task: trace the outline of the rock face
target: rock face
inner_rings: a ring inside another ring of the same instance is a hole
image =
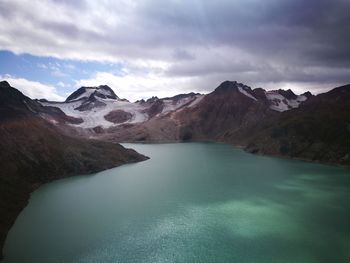
[[[104,118],[108,121],[114,123],[122,123],[127,121],[131,119],[132,118],[132,114],[131,113],[120,110],[110,111],[106,116],[105,114]]]
[[[18,214],[27,203],[30,192],[41,184],[57,179],[73,175],[90,173],[110,168],[127,163],[141,161],[148,158],[130,149],[125,149],[122,145],[68,136],[57,129],[58,119],[65,123],[67,116],[57,108],[47,108],[25,96],[6,82],[0,82],[0,165],[1,169],[0,178],[0,244],[2,248],[7,233]]]
[[[163,101],[158,99],[156,100],[152,100],[154,101],[149,102],[151,106],[144,111],[148,114],[149,119],[150,119],[159,114],[162,112],[165,106]]]

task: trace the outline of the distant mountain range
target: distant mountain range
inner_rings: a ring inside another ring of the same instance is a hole
[[[152,97],[146,101],[142,100],[132,103],[125,99],[120,99],[109,86],[104,85],[96,87],[81,87],[70,95],[65,102],[50,102],[44,99],[39,102],[44,106],[49,106],[56,107],[62,110],[66,115],[75,118],[69,123],[77,127],[88,128],[105,128],[115,127],[124,124],[128,124],[143,123],[155,117],[165,116],[170,113],[179,112],[186,108],[194,108],[206,96],[201,94],[195,93],[181,94],[173,97],[160,99],[156,97]],[[260,88],[253,90],[249,87],[239,83],[231,82],[235,84],[240,94],[254,101],[263,101],[270,109],[281,112],[296,108],[303,102],[312,96],[310,92],[305,93],[299,96],[295,95],[291,90],[286,90],[266,91]],[[219,88],[225,93],[225,88],[230,88],[230,82],[224,82]]]
[[[102,128],[104,129],[118,126],[122,124],[133,124],[146,122],[154,117],[163,116],[171,112],[177,111],[186,106],[193,106],[203,98],[203,95],[192,93],[180,95],[170,98],[159,99],[155,96],[146,101],[142,100],[132,103],[125,99],[120,99],[109,86],[99,86],[97,87],[81,87],[67,98],[65,102],[50,102],[46,100],[38,101],[44,106],[56,107],[66,114],[67,116],[72,117],[71,121],[67,121],[72,127],[93,129]]]
[[[53,119],[61,127],[63,119],[66,127],[73,128],[77,134],[114,142],[159,142],[197,140],[217,141],[231,143],[253,153],[275,155],[321,162],[350,165],[350,90],[349,85],[336,88],[326,93],[315,96],[309,92],[299,95],[294,94],[292,90],[281,90],[267,91],[261,88],[253,89],[246,85],[233,81],[224,81],[213,92],[206,95],[193,93],[183,94],[168,98],[162,98],[152,97],[146,101],[142,100],[133,103],[126,100],[121,100],[108,86],[90,87],[82,87],[69,96],[66,101],[61,103],[44,101],[39,102],[44,106],[61,110],[64,115],[58,119]],[[53,115],[45,116],[52,119]]]
[[[118,97],[111,88],[105,85],[96,87],[81,87],[67,98],[65,102],[54,102],[43,99],[33,100],[25,96],[3,80],[0,84],[0,166],[2,170],[0,177],[0,246],[4,242],[6,234],[20,210],[25,206],[30,192],[40,184],[70,175],[93,172],[126,163],[140,161],[147,158],[131,150],[123,148],[117,142],[164,142],[187,141],[211,141],[231,143],[253,153],[280,156],[334,164],[350,165],[350,85],[339,87],[328,92],[315,96],[308,92],[297,96],[290,90],[267,91],[261,88],[253,89],[243,84],[231,81],[225,81],[209,94],[188,93],[166,98],[153,97],[147,100],[132,102]]]

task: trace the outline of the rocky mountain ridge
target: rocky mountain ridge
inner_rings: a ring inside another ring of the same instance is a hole
[[[118,109],[107,115],[108,120],[113,124],[98,126],[88,130],[93,137],[113,142],[160,142],[198,140],[217,141],[229,143],[245,148],[248,152],[296,158],[327,163],[350,165],[350,144],[348,144],[348,123],[350,123],[350,110],[347,102],[349,86],[339,87],[325,93],[314,96],[309,92],[299,95],[294,94],[291,90],[281,90],[267,91],[261,88],[253,89],[246,85],[233,81],[224,81],[212,92],[205,95],[191,93],[162,99],[154,97],[146,101],[140,101],[133,103],[119,104]],[[144,118],[134,118],[136,107]],[[69,124],[69,126],[79,127],[79,125]],[[73,115],[76,119],[81,115]],[[338,140],[330,138],[343,138]],[[96,110],[96,114],[102,110]],[[98,121],[92,124],[97,125]]]
[[[122,100],[116,95],[110,87],[105,85],[96,87],[82,87],[73,93],[62,103],[57,102],[39,101],[44,106],[57,107],[69,116],[82,121],[78,123],[67,123],[73,126],[77,127],[94,129],[99,128],[106,129],[111,128],[125,124],[137,124],[144,123],[155,117],[159,117],[181,111],[187,108],[193,108],[205,97],[211,96],[209,94],[205,95],[196,93],[180,94],[172,97],[162,98],[153,97],[147,100],[140,100],[133,103],[124,99]],[[311,93],[306,93],[299,96],[294,94],[291,90],[286,90],[266,91],[260,88],[252,90],[249,86],[235,82],[226,81],[220,85],[216,93],[233,87],[238,92],[248,98],[259,103],[263,102],[273,110],[281,112],[296,108],[303,102],[312,97]]]

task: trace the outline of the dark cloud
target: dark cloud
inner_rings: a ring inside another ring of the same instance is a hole
[[[61,58],[124,62],[131,64],[136,61],[157,61],[167,63],[161,75],[171,77],[195,77],[203,79],[203,85],[228,77],[251,83],[291,82],[295,83],[338,84],[350,82],[350,50],[348,46],[350,42],[350,0],[262,0],[180,1],[163,1],[159,0],[137,1],[62,1],[55,0],[38,2],[17,0],[0,2],[0,48],[17,52],[25,52],[37,55],[47,55]]]

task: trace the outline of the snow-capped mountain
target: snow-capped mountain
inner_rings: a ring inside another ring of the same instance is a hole
[[[264,101],[268,104],[270,109],[280,112],[286,111],[294,108],[298,108],[300,104],[310,98],[313,95],[309,92],[299,95],[294,94],[292,90],[283,90],[281,89],[277,90],[267,91],[261,88],[256,89],[252,90],[249,86],[233,81],[235,82],[226,82],[231,83],[235,86],[230,88],[234,88],[242,94],[256,102],[260,100],[260,101]]]
[[[110,99],[119,100],[119,98],[109,86],[105,85],[101,85],[97,87],[82,87],[77,90],[70,95],[66,100],[66,102],[71,102],[73,101],[86,99],[96,97],[104,99]]]
[[[287,91],[283,90],[279,89],[281,90],[266,91],[265,94],[270,104],[270,108],[272,109],[280,112],[292,109],[293,108],[298,108],[301,103],[305,101],[312,96],[310,92],[299,95],[294,94],[291,90],[287,90]]]
[[[70,95],[65,102],[57,102],[39,101],[44,106],[51,106],[59,108],[68,116],[83,120],[81,123],[70,123],[70,125],[83,128],[96,128],[94,127],[108,128],[124,124],[132,124],[144,122],[154,117],[164,115],[181,109],[184,107],[193,107],[202,99],[204,95],[192,93],[178,95],[174,97],[161,99],[154,97],[145,101],[143,100],[132,103],[125,99],[120,99],[109,86],[104,85],[96,87],[81,87]]]
[[[166,114],[177,113],[187,108],[192,108],[199,104],[205,98],[211,98],[210,94],[205,95],[193,93],[182,94],[167,98],[163,98],[153,97],[147,100],[141,100],[134,102],[130,102],[125,99],[120,99],[111,88],[105,85],[94,87],[82,87],[69,95],[65,102],[52,102],[41,100],[40,103],[44,106],[49,106],[56,107],[63,111],[66,115],[80,121],[72,122],[68,122],[69,125],[82,128],[91,128],[100,127],[104,129],[118,126],[124,124],[135,124],[145,122],[153,118],[168,115]],[[285,91],[283,90],[267,91],[260,88],[253,90],[248,86],[241,83],[226,81],[221,84],[215,91],[215,93],[225,92],[229,91],[238,92],[239,96],[228,103],[239,103],[247,98],[249,103],[258,104],[264,103],[270,110],[281,112],[296,108],[302,103],[312,96],[310,92],[297,96],[290,90]],[[218,102],[223,104],[223,101]]]
[[[338,87],[326,93],[315,96],[308,92],[297,96],[290,90],[281,90],[267,91],[261,88],[253,89],[246,85],[232,81],[224,81],[213,92],[203,95],[194,93],[182,94],[168,98],[161,98],[153,97],[147,100],[141,100],[133,103],[119,98],[110,88],[105,86],[81,88],[68,97],[65,102],[56,102],[24,100],[26,113],[30,112],[48,121],[69,134],[73,133],[85,137],[115,142],[136,141],[158,142],[192,140],[204,140],[228,142],[245,147],[248,151],[290,156],[336,163],[349,163],[350,159],[349,147],[343,145],[349,145],[348,135],[350,130],[349,125],[350,86]],[[8,118],[13,113],[13,109],[3,109],[2,118]]]

